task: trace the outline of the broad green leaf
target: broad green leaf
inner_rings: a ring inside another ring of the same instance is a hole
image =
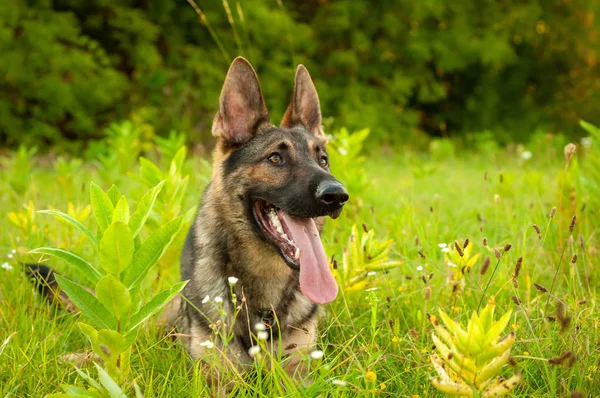
[[[120,221],[126,224],[129,224],[130,214],[129,205],[127,200],[125,196],[121,196],[115,207],[112,219],[112,223],[115,223],[116,221]]]
[[[124,336],[117,332],[112,330],[105,329],[98,331],[98,342],[108,348],[110,352],[110,356],[114,357],[119,355],[125,351],[131,346]]]
[[[84,334],[93,342],[97,342],[98,336],[98,332],[96,329],[89,325],[82,322],[78,322],[78,325],[82,332]]]
[[[155,265],[164,253],[175,237],[183,225],[183,218],[180,216],[162,226],[149,236],[141,245],[139,249],[135,253],[132,265],[125,274],[123,279],[126,286],[130,288],[139,284],[145,277],[148,273],[151,267]]]
[[[109,329],[115,329],[116,325],[116,320],[114,316],[105,309],[105,308],[95,296],[84,288],[77,284],[59,275],[56,275],[56,279],[60,287],[74,303],[80,311],[92,321],[98,327]]]
[[[170,289],[162,291],[157,294],[149,301],[145,305],[141,307],[139,311],[131,316],[127,328],[127,332],[129,333],[133,331],[148,319],[159,311],[180,292],[181,292],[187,283],[187,280],[176,284]]]
[[[107,194],[110,199],[113,206],[116,206],[121,197],[123,196],[118,188],[114,185],[112,185],[107,192]]]
[[[96,364],[95,365],[98,371],[98,378],[103,387],[106,389],[110,398],[128,398],[123,391],[118,385],[111,377],[103,368]]]
[[[107,228],[99,244],[99,253],[100,263],[103,269],[112,274],[118,275],[129,267],[132,262],[134,251],[134,241],[129,227],[121,221],[116,221]]]
[[[56,257],[75,267],[92,283],[97,283],[103,275],[96,267],[84,259],[77,255],[64,249],[48,247],[41,247],[30,251],[29,254],[44,254]]]
[[[140,157],[140,176],[143,181],[151,186],[157,185],[163,178],[163,174],[159,168],[152,162],[144,157]]]
[[[131,297],[129,292],[125,286],[114,276],[109,274],[99,281],[96,286],[96,290],[97,298],[108,311],[115,315],[117,319],[121,319],[131,308]]]
[[[114,210],[114,206],[109,197],[99,186],[92,182],[90,186],[90,197],[92,209],[97,222],[100,234],[101,236],[111,223]]]
[[[86,373],[81,370],[76,368],[76,372],[93,387],[98,390],[101,391],[103,390],[102,386],[93,378],[87,373]]]
[[[161,191],[164,185],[165,181],[163,180],[157,185],[146,193],[139,202],[136,210],[131,217],[129,224],[134,237],[137,237],[141,231],[155,203],[156,199]]]
[[[67,214],[56,210],[41,210],[37,212],[39,213],[52,215],[62,219],[69,223],[89,237],[94,244],[98,244],[98,240],[81,222]]]
[[[64,385],[60,387],[65,391],[66,395],[67,396],[71,397],[75,396],[75,397],[79,396],[86,397],[92,397],[99,396],[94,393],[90,392],[84,388],[80,387],[72,386],[66,386]]]
[[[185,160],[187,152],[187,150],[186,146],[181,146],[177,151],[172,160],[171,165],[174,165],[175,169],[181,171],[183,167],[183,164]]]

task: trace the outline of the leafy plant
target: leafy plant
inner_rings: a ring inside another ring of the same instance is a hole
[[[92,324],[79,322],[80,329],[90,340],[93,350],[104,362],[104,366],[111,377],[119,381],[129,372],[130,366],[129,360],[133,342],[141,325],[160,310],[185,287],[185,282],[177,283],[158,293],[148,300],[143,300],[139,290],[142,282],[150,270],[158,261],[167,249],[183,225],[183,217],[179,216],[166,223],[142,240],[140,234],[164,185],[163,180],[144,195],[138,204],[136,211],[130,214],[130,208],[127,200],[114,185],[106,192],[92,182],[90,190],[90,200],[97,227],[95,235],[77,219],[65,213],[54,210],[40,211],[54,216],[72,225],[86,236],[96,248],[98,255],[96,261],[91,261],[65,249],[50,247],[40,247],[29,252],[57,257],[78,270],[85,279],[95,287],[95,296],[82,285],[62,276],[56,276],[59,286]]]
[[[428,315],[435,329],[432,333],[432,340],[439,354],[432,354],[430,358],[435,370],[440,378],[431,378],[432,384],[439,390],[447,394],[472,397],[480,397],[499,396],[507,394],[518,384],[521,375],[517,374],[504,381],[499,375],[503,367],[510,359],[510,351],[515,339],[515,333],[511,331],[507,336],[501,337],[502,333],[509,321],[512,311],[505,313],[498,321],[494,320],[495,301],[493,297],[479,315],[474,311],[465,330],[460,323],[455,321],[441,309],[440,316],[446,328],[439,323],[436,315]]]
[[[344,248],[343,258],[335,273],[338,277],[341,285],[345,290],[352,291],[363,289],[367,284],[367,278],[369,272],[385,271],[399,266],[402,262],[390,260],[388,256],[393,240],[380,241],[374,238],[374,230],[369,230],[365,227],[363,232],[359,232],[357,227],[353,224],[347,247]]]
[[[365,161],[365,157],[361,155],[365,141],[369,135],[370,129],[364,129],[351,133],[346,128],[342,128],[330,136],[329,151],[329,155],[333,171],[336,176],[346,187],[351,195],[361,196],[368,189],[369,181],[363,167]]]
[[[581,168],[581,180],[587,194],[588,206],[598,211],[600,210],[600,129],[592,124],[582,120],[581,119],[580,124],[590,135],[587,139],[587,144],[585,148],[585,158]]]

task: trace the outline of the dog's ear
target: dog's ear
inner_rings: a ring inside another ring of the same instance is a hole
[[[269,123],[269,116],[257,76],[251,64],[242,57],[237,57],[232,63],[227,74],[221,93],[219,103],[219,109],[213,121],[212,134],[225,145],[234,147],[247,143],[262,126]]]
[[[303,126],[319,139],[325,140],[325,135],[321,127],[322,121],[319,98],[316,89],[307,69],[301,63],[297,69],[295,77],[294,89],[291,102],[284,115],[281,126],[290,128],[299,124]]]

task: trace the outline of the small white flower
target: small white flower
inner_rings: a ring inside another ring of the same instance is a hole
[[[416,269],[418,270],[416,271],[422,271],[423,270],[423,266],[419,265]]]
[[[255,324],[255,330],[258,331],[264,331],[266,330],[266,326],[261,322],[259,322]]]
[[[202,301],[202,304],[205,304],[210,301],[210,299],[209,295],[206,295]]]
[[[312,359],[316,359],[315,360],[323,358],[324,352],[320,350],[315,350],[310,353]]]
[[[214,347],[214,343],[209,340],[208,340],[199,344],[199,345],[208,349],[212,349]]]
[[[8,271],[14,270],[13,269],[13,267],[8,263],[6,262],[2,264],[1,267],[2,268]]]
[[[457,265],[452,262],[448,262],[447,265],[451,267],[455,267],[456,269]]]
[[[440,250],[444,253],[447,253],[451,251],[450,248],[446,247],[445,247]]]
[[[521,154],[522,159],[527,160],[531,158],[532,156],[532,152],[528,151],[523,151]]]
[[[332,380],[332,384],[340,386],[345,386],[348,384],[345,381],[337,379],[333,379],[335,380]]]
[[[345,156],[348,154],[347,150],[344,148],[338,148],[338,153],[339,151],[340,155]]]
[[[16,252],[16,249],[12,249],[12,253],[15,254],[16,254],[17,250]]]
[[[228,278],[228,280],[229,284],[233,286],[234,285],[238,282],[238,278],[232,276]]]
[[[374,291],[378,289],[377,287],[373,287],[373,288],[366,289],[365,291],[367,292]]]
[[[448,246],[447,245],[446,243],[438,243],[438,247],[440,248],[444,248]]]
[[[257,339],[262,341],[266,341],[267,340],[269,336],[268,332],[264,331],[260,331],[258,332],[257,333]]]
[[[371,271],[367,273],[368,276],[372,276],[376,275],[376,272],[375,271]]]
[[[260,346],[256,345],[251,347],[250,348],[248,351],[248,354],[252,357],[254,357],[261,352]]]
[[[582,138],[581,139],[581,144],[584,148],[588,149],[591,148],[592,144],[592,138],[590,137],[584,137]]]
[[[214,302],[219,304],[223,302],[223,299],[220,297],[218,296],[214,298]]]
[[[11,253],[10,253],[6,256],[10,259],[12,259],[13,258],[13,254]]]

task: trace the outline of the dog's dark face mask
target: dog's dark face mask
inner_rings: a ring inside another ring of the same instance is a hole
[[[316,223],[317,218],[328,216],[337,219],[349,197],[345,189],[330,172],[325,136],[321,129],[321,116],[317,93],[308,73],[303,66],[299,66],[296,74],[293,98],[280,127],[271,126],[256,75],[246,60],[238,58],[232,63],[221,94],[220,107],[213,125],[213,133],[217,138],[217,152],[223,155],[222,177],[230,187],[236,183],[236,176],[245,175],[234,189],[247,210],[247,218],[257,234],[276,249],[290,267],[300,271],[300,283],[303,293],[315,303],[328,303],[336,297],[338,288],[329,268],[328,260],[322,245]]]

